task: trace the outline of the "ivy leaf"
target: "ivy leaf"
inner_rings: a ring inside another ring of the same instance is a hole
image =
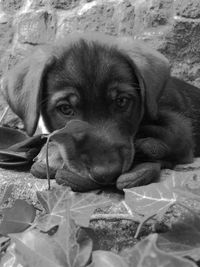
[[[36,193],[39,201],[47,213],[56,213],[59,211],[64,211],[65,201],[72,197],[70,196],[73,194],[69,187],[59,186],[55,186],[49,191],[37,191]]]
[[[14,261],[14,257],[11,250],[13,250],[9,248],[5,251],[7,252],[3,254],[1,254],[1,256],[0,260],[1,266],[5,267],[9,266],[7,267],[13,267],[17,266],[13,264],[15,264]]]
[[[17,199],[14,204],[13,207],[9,208],[5,208],[2,212],[3,218],[0,225],[0,234],[5,235],[6,235],[10,233],[18,233],[23,231],[29,227],[34,220],[36,215],[36,211],[33,205],[32,204],[28,204],[25,200]]]
[[[191,258],[196,261],[200,261],[200,218],[197,213],[191,212],[191,214],[186,217],[180,221],[179,221],[172,225],[171,229],[167,233],[159,234],[158,237],[157,242],[157,246],[162,250],[167,252],[171,252],[174,255],[183,256],[187,256]]]
[[[152,184],[145,186],[138,187],[129,189],[124,189],[125,193],[125,200],[126,204],[130,207],[131,210],[142,215],[149,217],[154,214],[163,213],[173,204],[176,202],[176,195],[166,183],[152,183]]]
[[[100,207],[104,207],[111,204],[111,200],[103,195],[98,195],[94,193],[84,193],[80,194],[72,192],[68,187],[60,186],[55,187],[51,190],[53,191],[38,192],[37,195],[40,202],[48,213],[39,219],[38,224],[40,220],[40,226],[43,231],[46,231],[56,225],[59,224],[62,217],[65,212],[66,203],[68,203],[70,212],[70,216],[75,220],[76,224],[84,227],[88,227],[91,216],[96,209]]]
[[[150,217],[155,214],[162,216],[170,206],[174,204],[179,198],[178,188],[186,188],[185,185],[188,179],[188,176],[183,177],[182,173],[172,172],[171,178],[170,176],[163,182],[154,183],[144,186],[137,187],[129,189],[124,189],[125,195],[125,202],[129,207],[133,211],[137,213],[146,217]]]
[[[102,197],[91,193],[89,194],[75,194],[68,188],[61,186],[57,186],[50,191],[38,192],[39,199],[45,209],[48,213],[40,216],[35,222],[33,227],[29,230],[19,235],[20,234],[10,235],[15,245],[13,255],[15,255],[16,261],[19,264],[31,266],[63,266],[84,267],[89,263],[92,251],[93,243],[86,231],[78,226],[72,216],[82,225],[88,225],[91,214],[94,212],[95,208],[102,205]],[[103,202],[110,203],[107,199]]]
[[[165,266],[174,267],[180,266],[183,267],[197,267],[197,265],[193,263],[194,262],[188,260],[165,252],[158,249],[156,245],[157,235],[158,234],[151,234],[146,238],[141,241],[133,248],[128,251],[124,257],[127,262],[128,262],[128,266],[141,267],[139,266],[146,267],[152,266],[155,267],[167,267]]]
[[[12,252],[13,256],[13,260],[17,267],[17,264],[24,266],[48,267],[69,266],[62,264],[63,261],[66,265],[66,259],[65,254],[62,249],[60,245],[47,235],[39,232],[36,228],[31,230],[20,234],[10,234],[11,238],[14,243],[14,247]]]
[[[91,216],[97,208],[100,208],[111,205],[111,200],[108,198],[102,195],[98,195],[94,193],[82,193],[80,194],[75,194],[72,200],[71,211],[71,215],[74,219],[77,224],[83,227],[88,227]]]
[[[91,258],[92,248],[93,250],[93,244],[92,240],[87,233],[88,232],[84,230],[86,229],[80,228],[78,232],[77,239],[77,241],[79,245],[79,251],[74,261],[73,266],[73,267],[77,267],[86,266],[89,262]]]
[[[99,250],[92,252],[92,262],[88,267],[124,267],[128,267],[128,266],[125,261],[124,261],[122,257],[118,256],[118,255],[108,251]],[[129,266],[133,266],[135,265],[131,265]]]
[[[71,199],[73,194],[70,190],[69,188],[61,186],[55,186],[55,187],[50,190],[52,191],[38,191],[37,194],[38,199],[46,211],[47,213],[37,219],[37,227],[41,230],[45,232],[46,232],[62,222],[63,218],[65,215],[67,207],[68,205],[68,209],[70,209],[71,203]]]
[[[85,231],[80,229],[69,216],[69,208],[70,207],[66,206],[66,213],[63,217],[59,225],[53,233],[48,231],[47,233],[42,232],[36,227],[19,234],[12,234],[10,235],[13,242],[14,246],[12,253],[15,264],[21,264],[22,266],[51,267],[63,266],[64,267],[84,267],[89,261],[91,256],[92,250],[92,241],[87,235]]]

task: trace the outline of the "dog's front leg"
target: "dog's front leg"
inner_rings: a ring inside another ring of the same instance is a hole
[[[141,185],[144,185],[152,182],[159,178],[160,174],[161,168],[173,168],[177,164],[191,163],[193,160],[193,149],[194,149],[191,125],[189,119],[178,113],[169,111],[162,111],[159,115],[159,119],[154,124],[144,125],[140,127],[135,143],[135,151],[136,151],[133,168],[127,173],[121,175],[118,179],[116,184],[119,189],[128,188]]]
[[[179,113],[172,111],[164,110],[159,113],[158,120],[153,123],[141,126],[135,141],[135,145],[136,155],[134,159],[144,161],[158,161],[158,160],[170,162],[173,165],[179,164],[190,163],[193,161],[194,143],[192,129],[192,125],[190,119],[183,115]]]
[[[144,163],[140,163],[136,165],[128,172],[124,174],[120,175],[121,176],[117,179],[116,186],[119,190],[121,190],[125,188],[130,188],[142,185],[145,185],[157,180],[160,176],[161,168],[161,162],[146,162]]]

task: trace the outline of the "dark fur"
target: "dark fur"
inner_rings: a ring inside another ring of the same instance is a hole
[[[31,57],[15,67],[4,79],[4,93],[12,109],[23,119],[28,133],[32,135],[35,131],[40,111],[44,119],[47,127],[51,131],[64,127],[68,121],[69,133],[65,140],[71,144],[68,154],[67,167],[73,172],[77,172],[83,176],[92,175],[93,179],[113,182],[118,178],[118,187],[121,188],[149,182],[154,178],[135,177],[135,171],[134,162],[154,162],[166,166],[172,166],[179,163],[191,163],[194,155],[199,157],[200,151],[200,140],[199,136],[200,122],[200,92],[198,88],[170,76],[168,61],[159,53],[129,39],[116,38],[95,34],[84,35],[70,36],[60,44],[53,47],[45,47]],[[54,99],[60,90],[59,98],[65,101],[70,94],[76,94],[74,107],[76,115],[71,117],[63,116],[58,108],[59,101]],[[131,100],[126,110],[118,108],[116,104],[116,93],[128,96]],[[124,173],[130,172],[128,178]]]

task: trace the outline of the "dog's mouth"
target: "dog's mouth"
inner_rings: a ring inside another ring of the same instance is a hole
[[[124,143],[116,144],[109,144],[103,139],[95,135],[86,136],[78,133],[75,138],[68,131],[66,132],[64,128],[63,132],[57,131],[56,135],[52,135],[52,140],[48,145],[48,152],[49,156],[48,161],[50,178],[56,178],[57,183],[69,186],[75,191],[87,191],[104,187],[115,186],[117,178],[123,173],[128,171],[132,165],[134,154],[134,150],[133,146],[130,142],[125,145]],[[41,178],[46,178],[46,153],[47,145],[45,145],[36,160],[31,169],[31,173],[35,176]]]

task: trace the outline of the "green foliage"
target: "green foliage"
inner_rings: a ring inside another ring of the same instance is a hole
[[[157,267],[167,267],[165,266],[174,267],[194,267],[196,266],[193,262],[183,258],[179,257],[173,255],[173,253],[167,253],[163,251],[162,251],[157,247],[156,242],[158,235],[156,234],[151,234],[146,238],[138,243],[133,249],[130,249],[125,258],[128,263],[128,266],[141,267],[139,266],[146,267],[150,267],[148,266]]]
[[[186,207],[188,215],[174,224],[168,232],[160,234],[151,234],[137,243],[134,247],[124,250],[118,255],[110,251],[97,250],[93,251],[93,247],[97,248],[96,240],[92,237],[95,235],[89,224],[91,217],[97,208],[104,207],[112,205],[112,199],[104,194],[98,194],[94,192],[78,194],[71,191],[68,187],[56,186],[51,189],[52,190],[37,192],[37,197],[43,209],[36,217],[36,210],[33,205],[23,200],[16,200],[11,208],[5,208],[1,210],[2,220],[0,226],[1,266],[8,266],[12,267],[19,266],[41,267],[45,266],[60,267],[84,267],[88,266],[93,267],[105,266],[124,267],[132,266],[137,267],[146,267],[150,266],[157,267],[168,266],[172,267],[183,266],[192,267],[197,266],[194,262],[200,260],[200,216]],[[186,184],[186,180],[178,177],[172,177],[165,181],[155,184],[125,190],[125,198],[124,203],[133,219],[136,218],[140,220],[139,230],[144,222],[153,216],[163,216],[171,205],[178,204],[182,197],[193,199],[199,202],[199,195],[196,189],[193,192]],[[11,188],[4,193],[9,197]],[[2,203],[7,200],[7,197],[2,197]],[[135,218],[134,214],[139,214]]]
[[[157,245],[161,250],[172,253],[175,255],[179,256],[192,258],[193,260],[198,261],[200,260],[200,217],[196,214],[191,211],[184,219],[181,219],[177,222],[173,224],[170,231],[162,234],[158,234]]]
[[[0,234],[2,235],[6,235],[10,233],[18,233],[23,231],[29,227],[35,218],[36,212],[35,208],[32,204],[28,204],[25,200],[17,199],[14,204],[13,207],[9,208],[5,208],[2,213],[3,217],[2,221],[0,225]]]
[[[141,215],[146,217],[150,217],[155,214],[156,215],[163,215],[168,209],[171,206],[179,201],[180,196],[184,194],[187,197],[192,195],[192,199],[196,196],[190,191],[186,185],[186,178],[179,176],[173,175],[165,180],[165,181],[157,183],[152,183],[148,185],[144,186],[136,187],[129,189],[124,189],[125,193],[125,201],[131,210]]]

